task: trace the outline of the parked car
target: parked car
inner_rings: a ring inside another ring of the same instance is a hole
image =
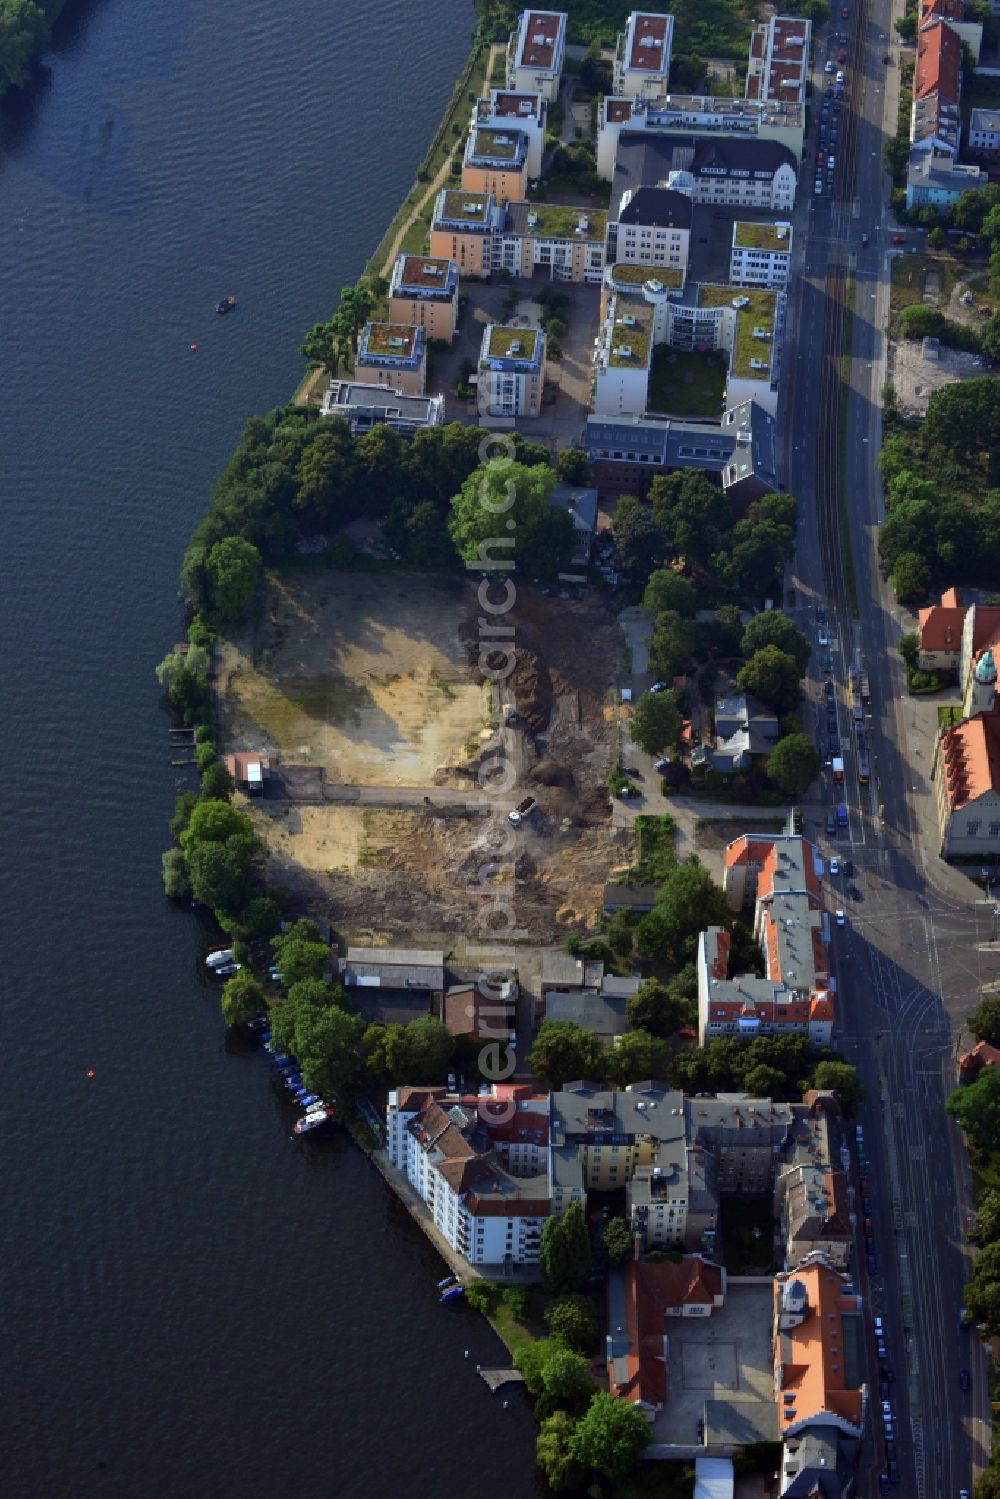
[[[826,815],[826,819],[825,830],[828,835],[835,833],[836,829],[836,820],[833,812],[828,812]]]
[[[886,52],[883,56],[883,65],[889,65],[891,61],[890,54]]]
[[[848,893],[850,898],[855,901],[861,901],[862,897],[860,890],[855,883],[848,884]]]
[[[906,240],[905,234],[901,233],[896,233],[891,236],[891,243],[895,245],[900,245],[905,244]]]
[[[829,871],[832,876],[838,876],[840,873],[840,864],[837,857],[832,857],[829,862]]]
[[[873,1275],[877,1273],[877,1259],[875,1253],[869,1253],[867,1257],[867,1265],[869,1273]]]
[[[846,859],[843,864],[843,871],[846,876],[853,877],[854,873],[854,866],[852,860]]]
[[[821,648],[825,648],[829,646],[829,637],[826,631],[821,628],[818,633],[818,642]]]
[[[833,672],[832,660],[829,654],[824,654],[822,658],[822,668],[825,673],[829,674]]]
[[[837,720],[835,712],[828,712],[827,719],[827,730],[831,733],[835,732],[837,728]]]
[[[829,697],[833,697],[835,692],[835,687],[832,680],[829,679],[824,682],[824,693]]]
[[[891,1483],[887,1472],[882,1472],[879,1476],[879,1489],[880,1495],[886,1496],[890,1494],[891,1490]]]
[[[835,912],[835,919],[837,927],[844,927],[846,924],[846,917],[845,912],[841,909],[837,909]]]
[[[667,683],[662,682],[656,682],[650,687],[649,691],[654,694],[660,693],[666,690]]]
[[[666,771],[670,766],[672,761],[670,756],[663,756],[656,761],[654,767],[657,772],[662,773]]]
[[[962,1368],[959,1373],[960,1382],[960,1386],[963,1391],[968,1391],[971,1386],[971,1378],[970,1371],[966,1368]]]
[[[832,60],[826,60],[824,71],[826,75],[831,75],[834,71],[834,66]]]

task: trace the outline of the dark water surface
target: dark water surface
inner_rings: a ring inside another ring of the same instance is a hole
[[[473,1373],[501,1352],[485,1325],[465,1308],[440,1308],[432,1290],[440,1264],[363,1158],[343,1140],[317,1151],[290,1139],[291,1118],[259,1054],[227,1054],[215,994],[198,976],[204,932],[161,899],[158,865],[175,784],[152,668],[179,631],[175,581],[182,549],[246,416],[287,399],[299,376],[298,337],[357,275],[409,182],[467,50],[472,7],[438,0],[416,7],[397,0],[82,0],[70,9],[36,89],[0,121],[0,477],[3,757],[0,1097],[0,1494],[6,1499],[192,1499],[196,1496],[427,1496],[455,1488],[482,1499],[533,1492],[531,1419],[518,1399],[504,1412]],[[240,297],[236,316],[216,318],[213,303],[230,290]]]

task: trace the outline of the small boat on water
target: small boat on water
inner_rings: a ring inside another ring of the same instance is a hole
[[[334,1106],[324,1104],[310,1109],[294,1126],[295,1135],[303,1135],[311,1132],[331,1122],[335,1117],[336,1111]]]
[[[320,1096],[313,1093],[308,1093],[303,1096],[298,1098],[297,1101],[307,1112],[314,1108],[324,1104]]]
[[[437,1282],[437,1290],[442,1291],[457,1281],[455,1275],[450,1275]]]
[[[460,1282],[452,1285],[443,1291],[440,1297],[442,1303],[457,1299],[465,1294],[465,1287]]]
[[[205,961],[206,966],[211,969],[217,969],[229,965],[235,961],[234,954],[232,949],[219,949],[211,952],[206,956]]]
[[[212,968],[211,972],[214,978],[228,979],[240,971],[242,965],[237,962],[230,962]]]
[[[237,301],[235,295],[227,295],[217,304],[215,310],[217,314],[224,315],[236,309]]]
[[[283,1069],[293,1065],[295,1059],[283,1054],[279,1054],[274,1057],[275,1064],[279,1069]]]

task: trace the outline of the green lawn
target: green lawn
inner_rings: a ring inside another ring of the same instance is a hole
[[[944,706],[938,705],[937,712],[939,729],[949,729],[962,721],[962,712],[961,705],[952,705]]]
[[[666,415],[718,417],[722,408],[727,372],[726,356],[720,351],[703,354],[661,346],[655,349],[649,388],[649,409]]]
[[[957,281],[967,277],[976,267],[967,259],[961,260],[946,253],[936,254],[905,254],[894,256],[892,264],[890,304],[890,334],[897,334],[899,316],[907,306],[923,304],[925,287],[929,275],[938,277],[939,289],[934,301],[926,303],[945,313],[953,289]]]
[[[636,866],[629,872],[629,879],[637,883],[661,883],[667,876],[676,860],[675,845],[676,825],[669,815],[655,816],[643,814],[637,817],[635,823],[638,845]]]
[[[644,1463],[632,1474],[619,1482],[611,1492],[611,1499],[690,1499],[694,1492],[695,1469],[687,1464],[655,1461]]]

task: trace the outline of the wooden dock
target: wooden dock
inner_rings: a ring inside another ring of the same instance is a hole
[[[489,1369],[478,1366],[477,1371],[493,1393],[505,1385],[524,1382],[524,1377],[521,1371],[513,1368]]]

